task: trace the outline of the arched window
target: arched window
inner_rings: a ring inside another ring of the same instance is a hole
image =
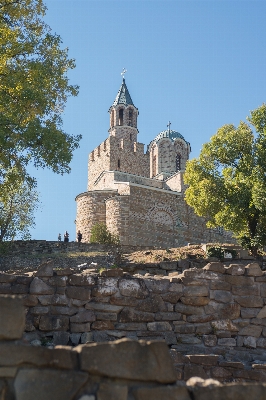
[[[152,165],[152,175],[153,177],[156,176],[156,155],[153,155],[153,159],[152,162],[153,160]]]
[[[125,110],[121,109],[119,111],[119,126],[122,126],[123,124],[123,111]]]
[[[181,169],[181,156],[182,155],[178,154],[176,156],[176,171],[180,171]]]

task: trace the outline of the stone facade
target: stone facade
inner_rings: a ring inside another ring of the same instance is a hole
[[[205,220],[195,215],[184,199],[184,192],[183,173],[191,150],[190,145],[181,134],[171,129],[161,132],[149,145],[146,153],[144,153],[144,144],[137,142],[138,131],[137,126],[138,110],[133,103],[123,78],[118,94],[110,110],[110,122],[109,137],[89,154],[89,168],[88,191],[76,196],[77,206],[76,229],[82,231],[84,241],[90,241],[91,227],[98,222],[102,222],[106,224],[111,232],[119,235],[121,244],[126,245],[158,246],[166,248],[185,245],[189,242],[195,243],[208,242],[233,242],[230,233],[219,230],[211,230],[206,228]]]

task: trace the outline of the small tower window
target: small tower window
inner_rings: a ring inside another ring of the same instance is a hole
[[[98,148],[98,156],[100,156],[100,146],[98,146],[97,150]]]
[[[153,155],[153,157],[152,162],[153,160],[152,167],[152,175],[153,177],[156,176],[156,155]]]
[[[132,141],[132,133],[130,133],[130,141]]]
[[[91,160],[94,161],[94,151],[92,151],[91,156]]]
[[[133,112],[130,108],[129,113],[128,125],[130,126],[133,126]]]
[[[181,169],[181,158],[180,154],[177,154],[176,157],[176,171],[180,171]]]
[[[120,159],[118,159],[118,164],[117,165],[119,169],[120,167]]]
[[[122,126],[123,124],[123,111],[125,110],[121,109],[119,111],[119,126]]]

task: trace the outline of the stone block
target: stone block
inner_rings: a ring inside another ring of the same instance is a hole
[[[172,328],[169,322],[149,322],[148,324],[147,322],[147,327],[148,331],[172,331]]]
[[[50,309],[50,313],[54,315],[66,315],[71,316],[77,313],[77,308],[75,307],[56,306],[51,306]]]
[[[183,321],[179,321],[183,323],[179,324],[174,324],[174,331],[175,333],[186,334],[193,334],[195,332],[195,328],[194,324],[188,324]]]
[[[91,325],[88,321],[87,323],[71,323],[70,325],[70,329],[71,333],[76,333],[89,332],[91,329]]]
[[[255,307],[259,308],[263,307],[263,300],[261,297],[257,296],[235,296],[235,301],[243,307],[248,307],[250,308]]]
[[[67,345],[68,343],[70,334],[68,332],[62,331],[58,331],[53,333],[53,344],[56,345]]]
[[[255,325],[249,325],[241,329],[238,333],[238,335],[243,336],[252,336],[258,338],[260,337],[262,331],[262,327]]]
[[[202,342],[200,338],[196,336],[187,334],[178,334],[177,336],[177,340],[179,343],[193,345],[201,344]]]
[[[207,270],[200,269],[196,268],[193,268],[186,270],[183,272],[183,276],[187,278],[205,279],[208,280],[222,280],[222,277],[223,275],[219,273]]]
[[[245,268],[245,271],[247,276],[262,276],[263,274],[261,268],[258,263],[250,263],[252,264],[248,264]]]
[[[190,315],[202,315],[206,312],[204,312],[204,307],[200,307],[187,305],[181,303],[177,303],[175,307],[175,311],[181,313],[181,314]]]
[[[81,336],[81,333],[71,333],[69,337],[73,345],[75,346],[79,344]]]
[[[12,340],[21,338],[25,328],[25,312],[23,302],[23,300],[15,296],[1,295],[0,298],[0,340]]]
[[[69,277],[69,284],[75,286],[93,286],[95,283],[95,279],[93,276],[84,274],[74,274],[70,276]]]
[[[115,313],[98,312],[96,312],[95,315],[96,315],[96,319],[102,321],[106,320],[111,321],[117,321],[118,315]]]
[[[216,318],[216,316],[214,315],[208,315],[202,314],[204,315],[190,315],[186,317],[186,321],[192,323],[204,323],[215,320]]]
[[[75,395],[84,384],[88,377],[87,373],[74,371],[67,371],[48,369],[26,369],[28,368],[19,370],[19,371],[15,379],[14,385],[16,400],[36,400],[37,398],[40,400],[54,399],[59,400],[72,400]]]
[[[112,295],[118,292],[118,278],[108,278],[102,277],[98,279],[98,284],[97,288],[94,288],[93,291],[93,295],[96,297],[104,297]]]
[[[207,297],[181,297],[180,299],[182,303],[186,305],[197,306],[203,306],[207,305],[210,301],[211,300]]]
[[[39,266],[37,271],[35,272],[35,276],[38,277],[52,277],[53,275],[54,260],[50,260],[44,263]]]
[[[150,292],[155,293],[164,293],[168,292],[170,286],[170,282],[169,279],[163,278],[158,279],[154,278],[148,278],[150,279],[144,278],[143,280],[146,286]]]
[[[229,264],[231,265],[227,268],[225,268],[225,273],[228,274],[236,276],[244,275],[245,271],[245,266],[242,264]]]
[[[213,347],[217,345],[217,336],[215,335],[203,335],[203,342],[205,346],[209,347]]]
[[[222,367],[213,367],[211,370],[211,374],[213,378],[220,379],[224,379],[228,378],[232,376],[232,373],[226,369]]]
[[[54,294],[56,295],[52,296],[51,303],[53,305],[61,306],[68,305],[68,300],[65,294]]]
[[[23,302],[24,306],[29,307],[33,307],[37,305],[38,303],[38,298],[34,295],[26,294],[26,295],[21,298],[23,298]]]
[[[85,305],[85,309],[103,312],[119,313],[123,308],[123,306],[119,306],[106,303],[102,303],[90,302]]]
[[[257,347],[264,348],[266,348],[266,339],[264,338],[259,338],[257,341]]]
[[[232,300],[232,296],[231,292],[227,291],[219,290],[211,290],[210,293],[210,299],[213,299],[218,302],[225,303],[230,303]]]
[[[176,304],[182,295],[182,293],[180,292],[167,292],[169,293],[165,293],[161,295],[161,296],[164,301],[169,302],[173,304]]]
[[[262,297],[266,298],[266,284],[264,283],[262,284],[261,285],[261,295]]]
[[[0,283],[0,294],[11,294],[11,284],[9,283]]]
[[[204,268],[203,266],[203,270],[217,272],[222,274],[225,273],[225,269],[224,265],[220,262],[212,262],[208,263]]]
[[[210,289],[215,290],[221,290],[230,291],[231,289],[231,284],[229,282],[221,281],[211,281],[210,284]]]
[[[69,319],[68,317],[60,316],[54,316],[42,315],[40,319],[39,328],[42,331],[67,331],[69,327]]]
[[[48,285],[38,277],[35,277],[31,283],[30,286],[30,294],[43,295],[45,295],[54,294],[55,290],[54,288]]]
[[[216,366],[218,362],[219,358],[219,355],[187,355],[187,357],[191,363],[197,364],[205,366]]]
[[[183,295],[185,297],[189,296],[188,297],[192,296],[197,297],[208,296],[209,294],[209,290],[208,286],[196,286],[192,287],[190,286],[186,286],[185,288],[184,286]]]
[[[91,332],[85,332],[81,334],[81,344],[85,344],[89,342],[93,342],[93,333]]]
[[[213,328],[214,329],[218,331],[230,331],[234,332],[238,331],[238,327],[234,324],[233,324],[231,320],[227,319],[225,320],[217,320],[212,322],[211,324]]]
[[[147,330],[147,324],[145,323],[134,323],[128,322],[130,323],[116,323],[115,325],[115,329],[129,331],[142,331]]]
[[[259,319],[261,319],[266,318],[266,306],[264,306],[259,312],[256,317]]]
[[[160,387],[148,388],[140,388],[133,390],[133,393],[135,400],[178,400],[189,400],[191,399],[188,391],[186,387],[182,386],[158,386]]]
[[[176,375],[166,342],[155,342],[133,341],[126,339],[122,339],[111,343],[101,343],[97,345],[93,344],[83,345],[78,346],[75,350],[80,354],[81,369],[90,373],[112,378],[135,380],[142,381],[150,381],[164,383],[174,383],[176,379]]]
[[[241,317],[245,319],[247,318],[247,319],[256,317],[260,311],[259,309],[255,308],[241,308]]]
[[[120,314],[119,321],[123,323],[124,322],[153,322],[154,320],[154,314],[152,313],[137,311],[131,308],[129,308],[125,307],[121,312]]]
[[[256,284],[252,285],[240,285],[242,286],[234,285],[232,287],[232,293],[233,295],[246,296],[259,296],[260,294],[260,286],[259,284]]]
[[[112,330],[114,329],[114,325],[113,322],[109,321],[96,321],[92,323],[92,329],[99,330]]]
[[[77,369],[78,365],[77,361],[77,355],[71,348],[62,346],[58,346],[53,349],[49,349],[41,346],[37,347],[26,345],[0,342],[0,365],[4,367],[5,366],[18,366],[22,364],[31,365],[42,368],[46,367],[55,368],[67,369],[71,370],[73,369]]]
[[[201,378],[203,379],[207,379],[208,377],[203,367],[199,365],[194,365],[186,364],[184,367],[184,380],[187,380],[191,378],[196,376]]]
[[[221,338],[219,339],[218,340],[218,345],[222,346],[231,347],[235,347],[236,345],[236,339],[232,338]]]
[[[199,323],[197,324],[196,322],[195,326],[196,330],[195,333],[199,335],[205,334],[209,334],[212,333],[213,329],[210,323]]]
[[[70,322],[77,323],[92,322],[96,320],[94,312],[93,312],[89,310],[81,310],[76,314],[70,317]]]
[[[164,302],[160,296],[155,294],[151,294],[150,296],[143,300],[139,302],[140,303],[136,306],[136,310],[144,311],[147,312],[151,312],[166,311],[166,307]]]
[[[97,400],[127,400],[128,393],[128,389],[126,385],[120,385],[113,383],[104,383],[106,382],[99,384],[99,389],[97,392]]]
[[[28,286],[23,284],[13,284],[11,287],[11,293],[14,294],[27,294],[29,290]]]
[[[72,298],[84,301],[86,300],[90,300],[91,294],[91,290],[82,287],[69,286],[66,290],[66,295],[70,298]]]
[[[48,284],[52,286],[65,287],[67,283],[67,279],[69,279],[65,276],[55,276],[51,278],[50,278],[48,282],[50,283]]]
[[[245,347],[252,348],[256,348],[256,338],[251,336],[246,336],[248,337],[244,337],[243,344]]]
[[[111,268],[113,269],[108,269],[101,272],[101,276],[108,277],[122,277],[123,275],[123,269],[121,268]]]
[[[160,263],[160,268],[168,271],[173,270],[177,270],[177,261],[163,261],[161,262]]]
[[[239,276],[225,275],[224,277],[225,281],[231,284],[232,285],[245,286],[250,285],[254,285],[254,277],[243,276]]]
[[[0,367],[0,378],[14,378],[16,376],[17,370],[19,368],[13,367]],[[1,395],[1,391],[0,393]]]
[[[16,281],[17,277],[16,275],[4,273],[0,273],[0,283],[11,283]]]
[[[250,400],[248,399],[264,400],[266,397],[266,387],[262,384],[254,384],[246,383],[240,382],[242,383],[232,383],[221,386],[216,386],[212,385],[208,386],[198,387],[193,390],[193,399],[196,400]]]
[[[35,307],[31,307],[30,310],[31,314],[35,315],[48,314],[49,310],[49,307],[41,306],[37,306]]]
[[[155,314],[155,320],[158,321],[173,321],[180,320],[182,318],[181,313],[175,312],[160,312]]]

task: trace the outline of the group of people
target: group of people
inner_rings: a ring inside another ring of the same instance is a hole
[[[78,230],[77,235],[77,239],[78,243],[80,243],[82,239],[82,235],[80,231],[81,230]],[[69,242],[69,234],[66,230],[65,232],[64,235],[64,242],[67,242],[65,243]],[[60,232],[58,235],[58,241],[62,242],[61,241],[62,239],[61,234]]]

